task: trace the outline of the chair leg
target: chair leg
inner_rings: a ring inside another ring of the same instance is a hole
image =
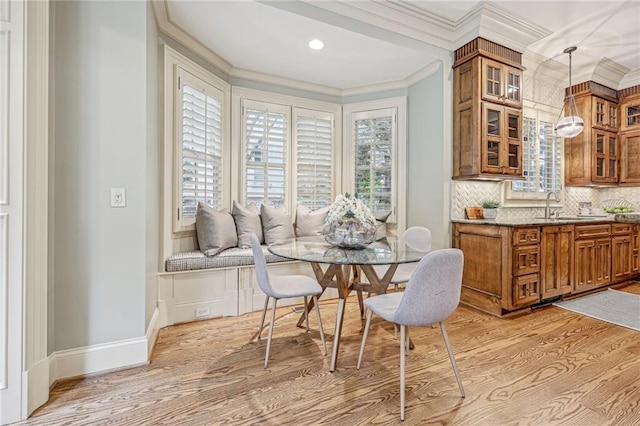
[[[269,355],[270,351],[270,347],[272,339],[273,328],[275,319],[275,315],[277,302],[278,298],[274,298],[273,301],[273,305],[272,309],[271,320],[269,328],[268,339],[266,351],[265,361],[264,368],[267,368]]]
[[[360,351],[357,364],[357,369],[360,369],[361,364],[363,357],[364,350],[370,326],[372,316],[372,312],[370,309],[367,313],[365,329],[364,330]]]
[[[409,327],[407,326],[405,326],[406,330],[405,343],[405,352],[406,356],[408,356],[410,352],[410,342],[409,331]]]
[[[321,320],[319,306],[317,296],[313,296],[314,305],[315,307],[318,325],[319,331],[323,346],[323,355],[327,356],[327,348]]]
[[[305,309],[304,314],[305,312],[306,331],[309,332],[309,314],[307,300],[307,296],[304,296],[304,305]]]
[[[399,287],[397,283],[395,283],[394,286],[394,292],[398,292],[398,289]]]
[[[447,333],[445,327],[444,322],[440,322],[440,327],[445,343],[448,353],[454,372],[461,394],[464,399],[465,395],[464,390],[459,374],[459,373],[452,349],[449,342]]]
[[[365,310],[363,302],[363,299],[362,290],[356,290],[357,297],[360,311],[361,317],[363,320],[365,317]]]
[[[405,380],[406,346],[407,348],[406,342],[407,336],[406,329],[406,325],[400,325],[400,386],[400,417],[404,422],[405,414]]]
[[[267,309],[268,308],[269,296],[266,296],[265,301],[264,307],[262,312],[260,325],[259,332],[257,337],[257,341],[261,339],[261,333],[263,329],[264,323],[265,318]]]

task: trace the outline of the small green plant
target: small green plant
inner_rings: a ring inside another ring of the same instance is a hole
[[[500,204],[498,201],[490,200],[484,200],[481,202],[481,206],[485,209],[494,209],[499,208]]]

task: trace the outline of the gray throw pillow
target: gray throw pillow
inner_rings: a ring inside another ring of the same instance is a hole
[[[232,213],[235,224],[238,240],[238,247],[243,248],[247,248],[251,247],[250,238],[250,234],[254,233],[257,237],[259,242],[263,244],[264,240],[260,212],[255,204],[251,204],[246,208],[234,200],[233,203]]]
[[[198,203],[196,215],[196,228],[198,241],[201,252],[208,256],[212,256],[228,248],[237,247],[237,236],[233,216],[225,209],[218,211],[202,203]]]
[[[329,212],[330,206],[326,206],[317,210],[313,211],[304,205],[298,204],[296,212],[295,233],[297,237],[323,235],[323,231],[325,227],[325,220]]]
[[[374,211],[374,216],[376,220],[376,235],[375,239],[378,240],[386,237],[387,228],[386,225],[386,221],[390,215],[392,211]]]
[[[260,212],[261,216],[265,243],[269,245],[276,243],[281,243],[293,238],[294,236],[294,230],[291,218],[285,208],[276,208],[262,204]]]

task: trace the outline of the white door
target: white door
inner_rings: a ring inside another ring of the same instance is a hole
[[[23,104],[24,71],[23,67],[24,45],[24,4],[22,0],[0,0],[0,424],[6,424],[20,420],[23,412],[22,390],[23,326],[23,261],[22,257],[24,237],[23,226],[24,209],[23,204],[23,167],[24,161]]]

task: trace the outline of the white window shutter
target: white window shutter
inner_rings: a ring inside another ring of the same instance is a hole
[[[287,167],[288,115],[279,105],[270,106],[267,104],[246,102],[244,110],[245,158],[245,204],[255,204],[259,206],[264,203],[275,207],[286,204],[287,190]]]
[[[223,203],[223,136],[222,105],[223,95],[221,91],[183,70],[179,70],[181,106],[181,148],[179,154],[181,171],[179,184],[180,220],[194,219],[198,202],[203,202],[216,209],[221,208]]]
[[[333,169],[332,159],[333,129],[333,117],[331,113],[294,108],[296,163],[296,184],[297,202],[306,206],[313,210],[323,207],[332,203]]]

